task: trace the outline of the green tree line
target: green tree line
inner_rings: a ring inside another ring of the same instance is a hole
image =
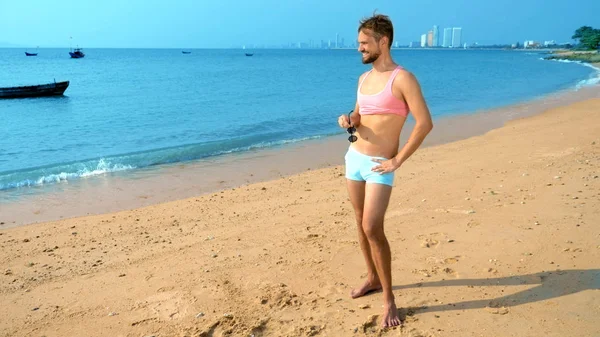
[[[582,26],[576,30],[571,39],[579,40],[579,45],[585,49],[592,50],[598,49],[600,45],[600,29],[595,29],[589,26]]]

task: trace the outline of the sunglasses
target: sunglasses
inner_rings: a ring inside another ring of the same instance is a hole
[[[350,135],[348,139],[348,141],[352,143],[357,141],[357,136],[353,134],[356,132],[356,128],[353,126],[349,126],[351,127],[347,128],[347,131]],[[348,118],[350,121],[350,116],[353,111],[352,109],[348,114]]]

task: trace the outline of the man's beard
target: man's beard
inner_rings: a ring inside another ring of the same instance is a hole
[[[369,56],[365,59],[365,58],[362,59],[362,63],[365,64],[369,64],[375,62],[381,54],[382,53],[368,53]]]

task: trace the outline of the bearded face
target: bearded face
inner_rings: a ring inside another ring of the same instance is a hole
[[[359,46],[358,50],[362,55],[362,64],[369,64],[375,62],[381,55],[381,49],[379,45],[381,40],[378,42],[375,38],[371,32],[366,32],[360,31],[358,38]]]
[[[374,62],[378,59],[381,54],[381,52],[379,48],[378,47],[376,51],[363,51],[362,54],[362,63],[365,64],[369,64]]]

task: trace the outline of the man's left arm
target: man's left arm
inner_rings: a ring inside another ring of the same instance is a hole
[[[419,147],[425,138],[432,129],[433,125],[429,110],[422,93],[420,85],[414,75],[409,72],[401,72],[394,83],[400,90],[416,123],[406,143],[393,159],[395,168],[399,168]]]

